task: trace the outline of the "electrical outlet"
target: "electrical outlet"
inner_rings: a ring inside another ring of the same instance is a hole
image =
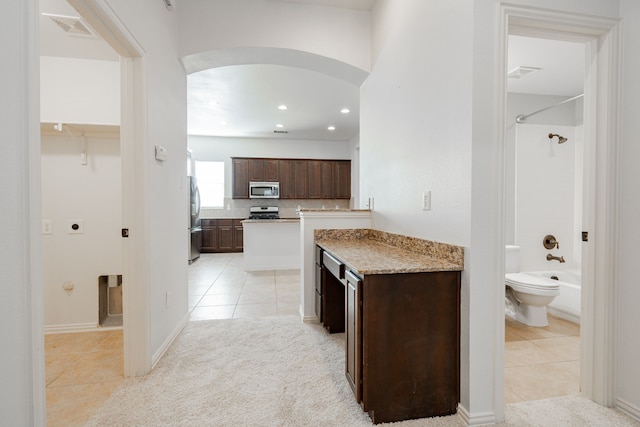
[[[68,234],[84,234],[84,227],[83,220],[81,219],[72,219],[68,220],[67,230]]]
[[[431,190],[423,192],[422,197],[422,210],[425,211],[430,211],[431,209]]]

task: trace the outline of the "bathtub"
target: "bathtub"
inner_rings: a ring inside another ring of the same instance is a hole
[[[547,308],[548,312],[553,315],[578,324],[580,323],[581,297],[581,275],[579,271],[569,270],[561,270],[559,271],[536,271],[526,272],[529,274],[549,278],[553,276],[558,277],[558,284],[560,288],[560,293]]]

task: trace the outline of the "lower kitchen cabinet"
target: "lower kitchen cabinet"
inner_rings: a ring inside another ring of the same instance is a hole
[[[201,219],[202,233],[202,245],[201,252],[206,253],[217,253],[240,252],[244,251],[242,243],[243,239],[242,235],[243,231],[242,222],[244,219],[223,218],[225,219]]]
[[[345,339],[345,375],[357,401],[376,424],[403,420],[455,414],[460,396],[460,271],[445,271],[355,275],[342,261],[323,249],[322,256],[322,321],[326,328],[327,316],[332,306],[344,309]],[[327,288],[338,284],[343,286],[343,295],[327,294]]]

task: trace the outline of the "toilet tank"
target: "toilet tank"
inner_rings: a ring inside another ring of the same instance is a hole
[[[519,253],[520,247],[513,245],[505,245],[505,274],[510,273],[515,273],[520,271],[519,257]]]

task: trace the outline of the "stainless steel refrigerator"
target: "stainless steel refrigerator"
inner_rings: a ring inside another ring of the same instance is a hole
[[[189,209],[190,213],[190,225],[189,229],[190,239],[189,264],[198,258],[200,255],[202,243],[202,232],[200,216],[200,197],[196,179],[194,176],[190,176],[190,205]]]

